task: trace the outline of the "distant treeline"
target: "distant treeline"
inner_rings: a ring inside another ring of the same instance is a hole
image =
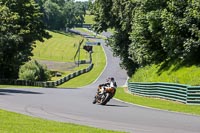
[[[71,28],[78,25],[80,26],[81,25],[84,23],[84,16],[86,15],[86,11],[88,8],[88,2],[76,2],[73,0],[36,0],[39,5],[40,5],[41,11],[44,15],[43,19],[45,23],[48,27],[50,29],[54,29],[58,30],[66,28]]]

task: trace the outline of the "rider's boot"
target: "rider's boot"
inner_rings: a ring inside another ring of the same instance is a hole
[[[98,95],[96,94],[92,103],[94,104],[98,101],[96,101]]]
[[[96,99],[94,99],[93,104],[97,103],[96,102]]]

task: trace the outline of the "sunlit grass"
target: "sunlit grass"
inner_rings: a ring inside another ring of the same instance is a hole
[[[44,60],[61,61],[70,62],[74,62],[74,57],[78,48],[79,44],[83,38],[82,36],[77,35],[69,33],[61,34],[50,31],[49,32],[52,37],[48,39],[44,39],[46,40],[43,42],[36,41],[36,46],[33,51],[33,55],[35,55],[31,58],[35,59]],[[81,48],[84,46],[81,46],[80,53],[80,59],[82,59],[82,60],[87,58],[88,60],[88,55],[84,49]],[[84,45],[84,44],[85,43],[81,44]]]
[[[166,82],[183,84],[192,85],[200,85],[200,77],[199,79],[200,73],[200,67],[196,65],[183,65],[185,64],[180,65],[179,63],[173,63],[166,67],[162,68],[162,62],[161,64],[155,65],[155,64],[141,68],[138,69],[135,73],[130,80],[130,81],[137,82]]]
[[[112,131],[95,128],[73,124],[58,122],[47,120],[36,118],[19,114],[6,111],[2,110],[0,110],[0,119],[1,117],[0,124],[0,132],[3,133],[113,133],[116,131]]]
[[[94,34],[85,28],[73,28],[76,30],[80,31],[84,33],[88,33],[87,34],[92,36]]]
[[[85,24],[94,24],[94,15],[87,15],[89,14],[85,15]]]

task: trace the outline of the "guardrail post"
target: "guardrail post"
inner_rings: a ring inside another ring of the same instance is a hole
[[[186,104],[188,104],[188,92],[189,86],[187,86],[186,93]]]

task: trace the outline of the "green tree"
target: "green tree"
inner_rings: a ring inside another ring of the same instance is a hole
[[[63,12],[63,16],[65,25],[65,27],[70,28],[72,28],[78,25],[80,26],[81,25],[84,23],[84,16],[86,13],[86,11],[84,5],[79,2],[74,3],[73,1],[68,1],[70,2],[66,2],[64,6]]]
[[[170,58],[181,58],[185,60],[192,60],[196,59],[199,63],[200,41],[200,13],[199,15],[200,9],[200,2],[198,1],[190,0],[186,0],[179,2],[180,1],[170,0],[167,3],[167,8],[163,10],[161,18],[162,18],[162,24],[165,36],[163,36],[162,41],[162,45],[164,49],[168,54],[169,59]]]
[[[165,60],[166,56],[166,52],[164,51],[162,46],[161,43],[161,38],[163,34],[162,25],[162,21],[161,17],[162,9],[166,7],[166,1],[164,0],[163,1],[157,0],[147,0],[137,4],[137,5],[134,9],[132,21],[132,28],[130,39],[131,39],[131,43],[129,47],[129,53],[131,56],[132,60],[135,60],[138,64],[143,65],[158,62]]]
[[[57,4],[61,7],[62,7],[66,0],[53,0],[51,1]],[[69,1],[70,0],[68,0],[68,1]]]
[[[0,36],[0,61],[1,59],[0,66],[0,72],[1,78],[17,78],[20,65],[29,60],[31,55],[32,55],[33,43],[36,39],[37,40],[43,41],[43,37],[47,37],[48,34],[45,32],[44,28],[45,28],[43,24],[41,19],[42,15],[40,12],[39,6],[36,4],[34,0],[1,0],[0,5],[0,11],[1,9],[0,16],[1,14],[0,23],[0,31],[1,29]]]
[[[64,27],[62,21],[62,16],[63,18],[62,11],[62,10],[60,6],[56,3],[52,2],[52,0],[47,0],[44,4],[43,6],[44,10],[45,17],[45,21],[49,29],[55,29],[59,30],[62,26],[62,28]]]
[[[47,70],[47,67],[40,64],[35,60],[33,60],[31,61],[26,63],[20,67],[19,72],[19,79],[23,80],[38,81],[45,81],[50,80],[51,76],[50,73],[51,72]]]
[[[12,60],[9,59],[12,58],[14,57],[16,53],[13,52],[17,45],[22,42],[22,38],[19,35],[11,31],[18,31],[16,30],[20,28],[20,25],[16,25],[17,22],[19,18],[19,15],[16,13],[11,12],[7,6],[1,4],[0,7],[0,31],[1,29],[0,36],[0,78],[4,78],[7,74],[11,75],[13,73],[9,73],[9,71],[8,70],[18,64],[12,64]]]
[[[200,14],[200,2],[193,0],[135,0],[95,0],[93,6],[96,24],[94,24],[95,30],[100,32],[109,28],[114,28],[116,32],[114,34],[109,44],[112,48],[115,55],[119,55],[122,60],[122,65],[128,72],[133,71],[136,65],[142,66],[153,63],[158,63],[167,60],[175,60],[178,58],[185,61],[190,60],[196,59],[196,62],[200,63],[199,57],[200,49],[200,29],[200,20],[199,22]],[[128,66],[131,64],[133,66]]]
[[[86,13],[86,9],[88,8],[87,3],[88,2],[76,2],[73,0],[45,0],[47,1],[41,0],[37,0],[37,1],[40,5],[41,11],[45,14],[44,19],[44,21],[49,29],[53,29],[58,30],[62,29],[75,27],[77,25],[82,25],[84,22],[84,16]]]
[[[95,0],[95,2],[93,5],[93,9],[95,17],[96,22],[93,27],[97,32],[101,32],[108,29],[108,28],[112,28],[115,29],[115,34],[109,38],[109,40],[108,44],[110,45],[113,50],[113,54],[120,57],[121,61],[121,67],[127,70],[128,75],[131,76],[131,75],[138,66],[139,65],[135,62],[137,61],[132,60],[130,55],[129,52],[129,46],[131,42],[130,38],[130,34],[132,26],[131,24],[132,18],[132,11],[135,7],[137,5],[133,2],[125,0],[109,0],[103,1],[99,0]]]

